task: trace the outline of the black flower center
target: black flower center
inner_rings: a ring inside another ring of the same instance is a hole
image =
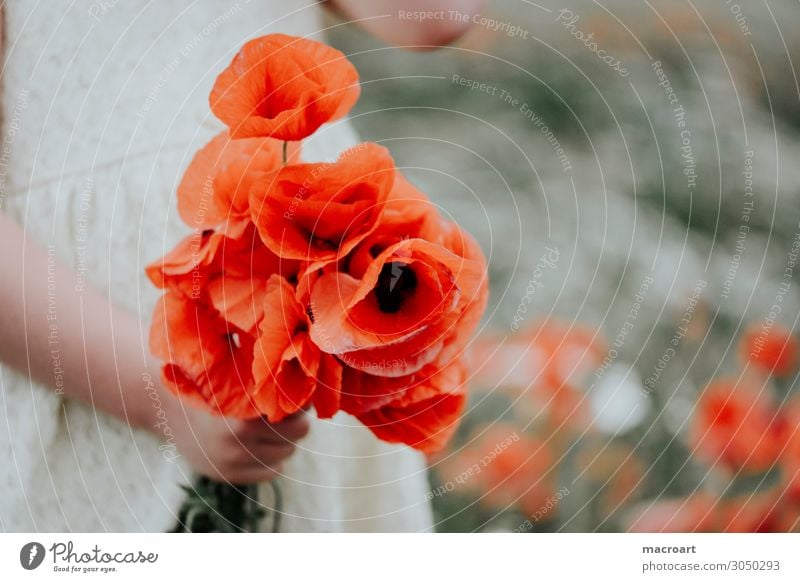
[[[377,284],[374,290],[380,310],[386,313],[395,313],[399,311],[404,301],[412,295],[417,287],[417,276],[407,264],[399,262],[390,262],[383,266],[378,278]]]

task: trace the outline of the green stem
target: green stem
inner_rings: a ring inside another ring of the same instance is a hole
[[[220,482],[200,476],[191,487],[185,487],[187,498],[179,514],[179,525],[174,531],[192,533],[227,532],[231,533],[256,531],[265,513],[258,501],[258,485],[238,485]]]

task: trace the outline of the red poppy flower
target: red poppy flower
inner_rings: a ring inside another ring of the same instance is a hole
[[[178,209],[181,217],[188,226],[197,229],[214,228],[228,220],[249,220],[249,192],[255,181],[261,178],[264,172],[274,171],[282,165],[283,145],[280,141],[268,138],[232,139],[227,131],[223,131],[196,153],[185,173],[177,191]],[[299,155],[299,145],[294,145],[286,154],[292,160]]]
[[[555,517],[556,511],[547,511],[547,504],[554,496],[556,474],[553,456],[547,444],[537,438],[521,432],[518,427],[508,423],[498,422],[489,427],[480,426],[457,453],[441,462],[440,473],[442,478],[463,490],[479,497],[481,504],[501,511],[515,506],[528,515],[537,515],[543,520]]]
[[[504,446],[505,439],[510,435],[507,430],[492,430],[481,438],[483,456],[490,460],[484,462],[485,466],[480,478],[483,482],[483,501],[494,507],[507,507],[515,504],[527,515],[541,515],[543,519],[555,517],[555,512],[546,512],[547,503],[554,495],[554,460],[546,444],[539,439],[524,435]],[[492,457],[493,450],[499,451]]]
[[[198,232],[188,236],[163,258],[146,267],[146,274],[157,287],[178,291],[194,300],[202,301],[214,307],[229,322],[249,333],[254,333],[256,325],[263,314],[263,295],[267,280],[273,274],[291,277],[297,274],[300,265],[294,261],[282,261],[263,244],[252,224],[242,223],[245,231],[236,239],[213,230]]]
[[[274,276],[269,279],[264,297],[264,311],[267,315],[258,326],[259,335],[254,347],[255,353],[253,372],[256,384],[254,399],[259,410],[273,422],[277,422],[301,409],[310,403],[314,404],[320,417],[331,417],[338,410],[340,389],[342,380],[342,367],[332,356],[322,353],[311,341],[308,335],[308,315],[295,297],[293,288],[282,277]]]
[[[434,242],[440,242],[441,236],[439,232],[440,228],[444,224],[435,205],[430,201],[426,195],[413,186],[400,172],[396,171],[392,188],[385,201],[377,228],[358,245],[347,258],[346,272],[353,277],[360,279],[378,254],[387,248],[405,239],[418,238]]]
[[[751,327],[746,331],[740,346],[740,352],[744,361],[750,361],[753,365],[777,376],[787,376],[796,370],[800,351],[800,344],[789,329],[776,325],[765,330],[760,324]]]
[[[252,370],[254,339],[242,330],[231,325],[223,319],[211,308],[176,292],[168,291],[161,299],[155,309],[150,335],[150,346],[152,353],[163,361],[162,378],[166,386],[175,393],[217,414],[241,418],[251,418],[259,415],[251,396],[254,389]]]
[[[786,452],[786,456],[782,464],[784,478],[783,481],[787,494],[796,502],[800,502],[800,435],[796,435],[790,442]]]
[[[359,97],[358,75],[354,67],[340,51],[312,40],[280,34],[272,34],[255,39],[245,44],[230,64],[217,78],[209,99],[212,112],[229,127],[233,138],[254,137],[268,137],[288,141],[296,141],[308,137],[322,125],[340,118],[347,114]]]
[[[720,503],[720,513],[717,531],[729,533],[772,533],[786,530],[787,524],[783,518],[792,514],[791,507],[772,491],[747,493],[724,499]]]
[[[392,159],[385,148],[374,144],[365,144],[342,153],[337,163],[298,164],[286,166],[266,177],[251,189],[250,206],[253,219],[265,244],[280,257],[317,263],[317,267],[344,257],[377,226],[386,199],[392,187],[395,172]]]
[[[246,417],[265,414],[273,423],[311,405],[320,417],[330,417],[342,409],[355,415],[381,438],[430,451],[440,447],[453,431],[465,400],[465,374],[460,357],[487,304],[486,261],[477,243],[453,223],[442,219],[429,200],[398,173],[386,148],[365,143],[343,153],[336,163],[287,163],[300,149],[279,143],[304,139],[324,124],[344,116],[359,97],[358,76],[343,54],[316,41],[276,34],[249,41],[217,79],[209,99],[213,111],[229,127],[198,152],[187,169],[178,191],[180,215],[199,232],[178,244],[167,256],[146,268],[154,285],[167,290],[154,320],[151,338],[154,353],[165,361],[164,376],[173,389],[224,414]]]
[[[390,246],[374,259],[360,280],[341,272],[325,274],[315,283],[311,292],[311,310],[314,316],[311,332],[312,337],[322,350],[344,359],[349,366],[383,376],[403,376],[417,371],[430,362],[452,359],[442,357],[443,352],[453,352],[449,344],[457,346],[464,342],[463,334],[471,331],[476,319],[474,313],[483,309],[485,278],[484,264],[480,260],[460,257],[441,246],[418,239],[409,239]]]
[[[486,259],[477,241],[457,224],[448,220],[441,219],[436,231],[440,233],[443,246],[462,260],[461,267],[455,271],[455,279],[460,291],[459,302],[455,310],[457,314],[454,325],[449,327],[445,336],[444,347],[438,361],[448,361],[453,358],[462,356],[478,325],[488,303],[489,293]]]
[[[342,409],[352,414],[382,440],[392,443],[402,443],[427,453],[438,451],[445,445],[455,430],[466,400],[465,380],[467,375],[461,362],[457,360],[442,368],[426,370],[423,374],[410,375],[403,380],[370,375],[346,366],[343,384]],[[386,393],[393,395],[393,399],[381,396]],[[369,398],[370,392],[378,397]]]
[[[373,368],[380,368],[385,375],[407,374],[435,359],[440,364],[461,355],[485,309],[488,298],[488,284],[485,274],[485,259],[479,246],[474,239],[452,222],[442,218],[433,204],[398,172],[390,195],[386,202],[378,227],[358,245],[338,269],[350,278],[360,280],[363,286],[367,280],[367,270],[371,269],[369,277],[373,277],[382,259],[381,254],[396,245],[418,238],[452,258],[451,253],[458,259],[449,263],[450,272],[445,277],[451,278],[455,285],[446,284],[445,288],[456,291],[457,298],[452,308],[445,307],[446,301],[442,301],[443,316],[435,328],[430,326],[426,334],[418,335],[412,330],[413,339],[404,344],[404,357],[401,361],[409,366],[395,369],[381,365],[388,360],[397,360],[397,343],[390,338],[385,348],[367,345],[367,350],[349,353],[347,359],[357,368],[359,362]],[[403,274],[403,269],[409,268],[405,262],[396,262],[387,268],[384,264],[381,268],[374,294],[378,298],[388,290],[389,295],[399,289],[396,284],[392,289],[392,270],[398,283],[403,283],[404,279],[417,274],[412,271]],[[396,314],[398,321],[410,304]],[[380,288],[387,280],[388,269],[388,288]],[[333,343],[325,339],[326,346]]]
[[[553,424],[559,427],[566,427],[577,430],[585,430],[591,423],[585,391],[588,376],[599,368],[608,352],[605,342],[595,329],[570,322],[548,320],[530,331],[526,336],[531,338],[538,350],[541,368],[534,377],[538,378],[532,393],[535,399],[548,413]]]
[[[758,388],[745,385],[737,385],[736,380],[721,379],[711,383],[699,398],[690,428],[690,439],[698,457],[711,464],[720,463],[731,470],[761,471],[770,469],[777,461],[785,444],[785,424],[766,394],[760,393]]]
[[[786,437],[786,446],[781,457],[782,481],[783,489],[787,497],[796,503],[800,503],[800,398],[795,397],[783,407],[782,413],[786,421],[785,433]]]
[[[221,249],[233,240],[211,230],[196,232],[180,241],[170,252],[160,259],[147,266],[145,272],[154,285],[161,289],[171,288],[195,299],[199,299],[201,294],[204,289],[209,273],[219,271],[218,258],[221,254]]]

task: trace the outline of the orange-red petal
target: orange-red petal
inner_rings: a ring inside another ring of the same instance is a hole
[[[248,217],[248,198],[250,189],[263,173],[275,170],[282,165],[283,145],[280,141],[268,138],[232,139],[227,131],[223,131],[196,153],[187,169],[177,190],[178,210],[185,223],[195,229],[213,228],[228,220],[240,220]],[[287,153],[293,157],[299,156],[299,144],[294,144]]]
[[[253,389],[253,381],[251,369],[253,356],[253,338],[244,332],[221,319],[213,309],[175,292],[167,292],[156,306],[150,333],[150,346],[152,353],[163,361],[162,376],[166,385],[176,393],[216,414],[245,418],[257,416],[250,395]]]
[[[373,144],[364,144],[343,153],[336,163],[298,164],[288,165],[266,177],[253,187],[250,198],[251,215],[265,244],[279,257],[317,263],[321,266],[343,257],[376,228],[386,199],[394,182],[394,164],[386,148]]]
[[[357,71],[340,51],[313,40],[280,34],[272,34],[255,39],[245,44],[230,64],[218,77],[209,98],[211,109],[218,118],[228,125],[233,137],[269,137],[290,141],[298,141],[312,135],[321,125],[345,116],[358,99],[360,92]]]

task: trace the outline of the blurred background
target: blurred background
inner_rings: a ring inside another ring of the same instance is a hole
[[[800,225],[800,88],[796,64],[800,64],[800,4],[795,0],[760,2],[647,0],[549,1],[506,0],[489,2],[467,36],[453,46],[432,52],[387,48],[350,25],[331,19],[328,39],[350,57],[362,75],[363,96],[351,117],[362,138],[386,144],[408,176],[479,240],[489,260],[493,296],[480,333],[470,349],[471,399],[468,413],[451,448],[431,459],[431,491],[439,531],[783,531],[800,529],[800,400],[796,400]]]

